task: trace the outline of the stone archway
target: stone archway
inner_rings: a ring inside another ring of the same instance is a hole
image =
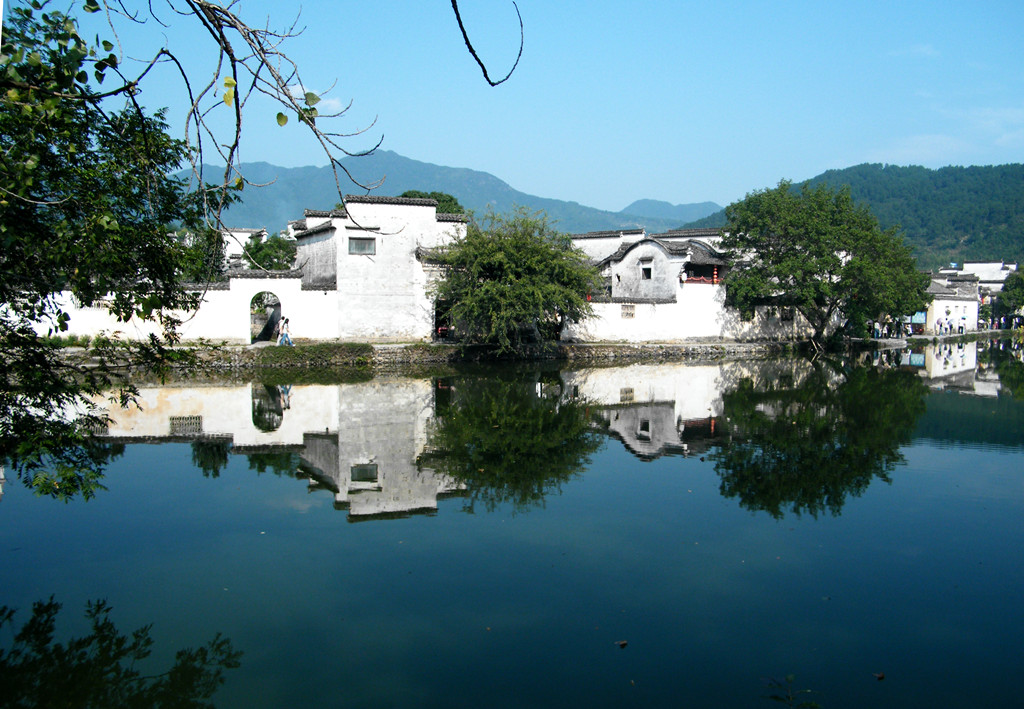
[[[250,302],[250,334],[252,343],[263,341],[273,342],[275,329],[281,317],[281,303],[279,298],[273,293],[269,291],[262,291],[253,296]]]

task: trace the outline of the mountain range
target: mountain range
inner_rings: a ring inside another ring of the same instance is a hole
[[[572,233],[628,228],[645,227],[649,233],[669,230],[722,209],[720,205],[710,202],[676,205],[654,200],[639,200],[620,212],[606,211],[572,202],[541,197],[520,192],[489,173],[463,168],[446,167],[407,158],[391,151],[379,150],[369,156],[345,159],[341,162],[361,184],[372,184],[383,178],[383,184],[371,194],[386,196],[397,196],[408,190],[445,192],[454,195],[465,208],[481,213],[492,207],[497,212],[506,212],[517,206],[544,211],[560,231]],[[244,188],[241,202],[230,207],[224,220],[233,227],[265,227],[274,232],[284,229],[289,221],[301,218],[305,209],[329,209],[339,202],[338,190],[330,167],[281,168],[264,162],[244,163],[242,169],[248,181],[262,186]],[[361,193],[359,189],[342,174],[342,194]],[[221,170],[206,166],[209,175],[218,175]]]
[[[830,170],[808,180],[811,184],[826,183],[833,187],[849,186],[853,199],[867,204],[884,228],[899,226],[923,269],[968,260],[1024,261],[1024,164],[935,168],[873,164],[863,164],[839,170]],[[363,184],[384,181],[372,194],[395,197],[408,190],[448,192],[457,198],[464,207],[479,213],[491,208],[502,213],[518,206],[546,212],[560,230],[571,233],[644,227],[650,234],[683,227],[724,226],[724,208],[712,202],[673,205],[663,201],[640,199],[617,213],[520,192],[489,173],[463,168],[444,167],[407,158],[383,149],[367,157],[347,158],[342,164]],[[241,202],[229,208],[225,221],[235,227],[265,227],[273,233],[284,228],[290,220],[301,219],[304,209],[331,209],[339,200],[333,174],[328,167],[283,168],[260,162],[242,165],[246,179],[263,187],[245,187]],[[360,191],[343,176],[342,193],[355,193]]]

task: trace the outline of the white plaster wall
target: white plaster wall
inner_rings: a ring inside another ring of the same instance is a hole
[[[338,330],[340,338],[369,341],[428,341],[432,338],[434,310],[428,287],[428,275],[415,254],[417,247],[432,248],[452,240],[459,231],[465,229],[464,224],[436,221],[434,209],[409,205],[349,203],[348,208],[353,223],[375,231],[365,231],[347,227],[339,229],[338,258]],[[370,236],[376,238],[375,255],[349,255],[348,238]]]
[[[634,246],[621,261],[611,264],[612,278],[612,296],[619,298],[634,298],[667,299],[674,296],[678,288],[678,274],[682,264],[682,259],[671,259],[667,256],[663,247],[653,241]],[[642,279],[642,268],[651,268],[651,279]]]
[[[644,236],[643,234],[631,234],[626,236],[620,235],[611,235],[604,237],[577,239],[572,240],[573,245],[582,251],[593,261],[600,261],[615,252],[624,242],[632,242],[641,240]]]
[[[653,304],[637,303],[633,305],[634,317],[622,318],[623,303],[593,303],[594,316],[582,322],[568,324],[562,338],[584,342],[673,342],[697,339],[758,340],[789,340],[809,336],[810,329],[805,320],[797,313],[792,321],[784,321],[771,309],[759,309],[751,321],[744,321],[736,310],[725,306],[725,286],[704,284],[679,284],[676,294],[676,302]]]
[[[338,299],[334,291],[302,291],[299,278],[269,279],[231,279],[228,290],[210,290],[204,294],[201,306],[196,311],[176,313],[183,322],[178,331],[183,341],[205,340],[235,344],[247,344],[251,341],[250,320],[250,307],[253,296],[261,292],[272,292],[282,303],[282,316],[289,318],[293,339],[333,339],[338,337],[337,326]],[[56,301],[71,315],[67,335],[85,335],[94,337],[100,334],[117,335],[125,339],[141,339],[160,332],[158,324],[133,318],[126,323],[120,322],[103,307],[78,307],[69,293],[62,293]]]

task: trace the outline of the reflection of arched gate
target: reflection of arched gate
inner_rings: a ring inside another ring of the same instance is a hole
[[[285,393],[277,386],[252,383],[252,420],[257,429],[264,432],[272,432],[279,428],[283,420],[285,405],[284,399]]]
[[[250,326],[251,342],[266,341],[273,341],[275,329],[281,317],[281,304],[279,298],[271,292],[263,291],[254,296],[250,303]]]

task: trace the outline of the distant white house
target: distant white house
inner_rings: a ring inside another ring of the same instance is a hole
[[[967,273],[942,273],[932,276],[930,283],[925,292],[932,297],[927,309],[924,328],[926,334],[938,334],[942,332],[959,333],[961,329],[965,332],[977,330],[978,326],[980,300],[979,295],[979,282],[977,276]]]
[[[984,302],[988,302],[988,298],[1000,292],[1008,276],[1017,270],[1017,264],[998,261],[975,262],[967,261],[957,268],[940,269],[939,274],[944,276],[961,275],[974,275],[978,280],[980,295]]]

